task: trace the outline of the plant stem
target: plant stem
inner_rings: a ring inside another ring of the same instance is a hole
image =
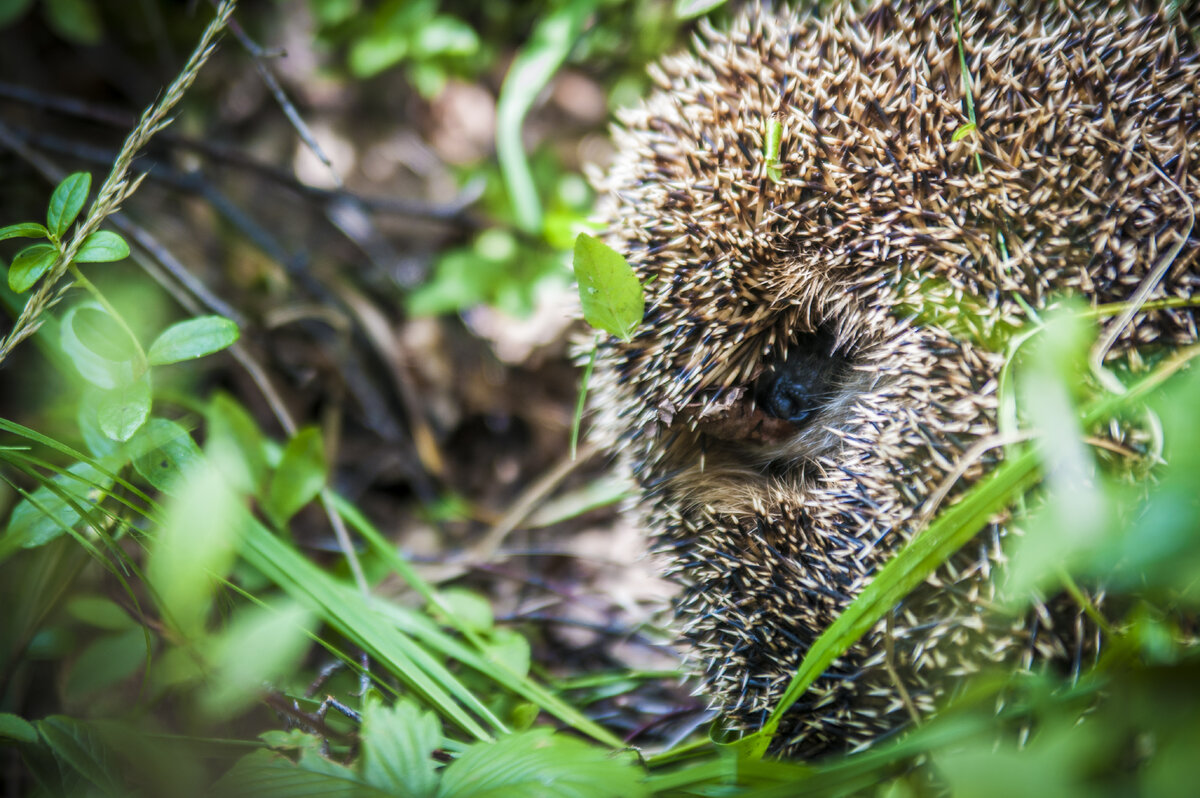
[[[72,275],[76,284],[88,292],[104,309],[115,321],[126,334],[134,346],[136,355],[137,365],[135,372],[139,375],[145,372],[149,365],[146,354],[136,336],[125,320],[111,304],[99,289],[81,272],[76,263],[72,262],[68,264],[68,269]]]

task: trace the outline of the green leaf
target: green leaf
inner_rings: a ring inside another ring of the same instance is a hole
[[[408,39],[391,34],[369,36],[356,41],[349,53],[348,63],[354,76],[360,78],[367,78],[379,73],[401,61],[408,55],[410,44]]]
[[[100,44],[102,36],[102,25],[93,0],[43,0],[47,20],[56,33],[65,39],[79,44],[90,45]]]
[[[326,466],[320,429],[313,427],[308,427],[299,431],[286,445],[279,465],[271,480],[265,505],[266,511],[278,525],[283,526],[299,510],[314,499],[326,482]]]
[[[542,90],[548,83],[580,36],[584,23],[595,7],[595,0],[568,0],[563,6],[543,16],[538,22],[529,40],[513,60],[502,85],[497,106],[496,145],[502,173],[511,199],[518,227],[526,233],[538,234],[542,226],[542,207],[529,165],[522,138],[522,127],[525,116]]]
[[[174,494],[176,484],[186,470],[196,464],[202,457],[200,450],[186,429],[174,422],[159,418],[151,418],[132,438],[130,444],[135,453],[132,460],[135,470],[155,488],[167,494]]]
[[[152,402],[152,395],[150,373],[146,372],[139,379],[100,394],[96,409],[98,422],[103,433],[114,441],[126,442],[143,426],[149,416]]]
[[[285,756],[268,750],[260,750],[245,756],[214,784],[209,794],[226,798],[395,798],[396,794],[380,791],[364,783],[353,770],[320,757],[302,756],[297,764]]]
[[[522,678],[505,669],[495,667],[473,649],[462,644],[455,637],[445,634],[427,615],[392,603],[376,602],[373,609],[387,616],[387,621],[405,634],[411,635],[433,651],[439,661],[452,659],[486,676],[517,695],[536,703],[547,712],[597,741],[614,748],[622,747],[621,740],[573,706],[530,678]],[[436,604],[434,590],[416,572],[408,561],[399,555],[394,544],[388,540],[354,507],[335,495],[334,504],[337,510],[368,544],[373,554],[393,569],[427,601]],[[278,559],[285,555],[275,550],[263,555]],[[271,544],[277,548],[282,545],[271,537]],[[297,574],[293,579],[304,579],[305,574]],[[469,693],[464,699],[474,700]]]
[[[29,238],[47,238],[50,232],[42,225],[35,223],[19,223],[0,228],[0,241],[18,237]]]
[[[74,221],[83,207],[90,190],[91,180],[91,173],[79,172],[68,176],[55,188],[50,200],[47,217],[47,226],[52,236],[56,239],[61,238]]]
[[[67,603],[66,610],[69,615],[77,620],[94,627],[110,631],[123,631],[140,627],[127,612],[112,600],[95,595],[89,596],[78,596]]]
[[[370,784],[384,791],[413,798],[426,798],[434,794],[439,780],[432,754],[441,744],[441,727],[435,714],[421,710],[410,700],[400,700],[391,709],[373,701],[367,707],[360,736],[363,748],[362,767],[363,778]]]
[[[489,739],[489,734],[475,718],[480,718],[494,729],[503,729],[501,722],[450,669],[443,653],[429,651],[398,628],[393,619],[384,615],[381,602],[366,597],[353,587],[333,577],[263,525],[252,521],[242,542],[241,557],[296,600],[320,615],[322,620],[369,655],[376,668],[398,680],[405,688],[476,739]]]
[[[939,514],[926,530],[907,544],[881,569],[856,598],[813,643],[788,687],[764,727],[765,746],[784,712],[825,670],[903,598],[976,534],[997,511],[1037,481],[1036,459],[1029,449],[1004,463],[974,486],[961,501]]]
[[[548,729],[508,735],[495,743],[478,743],[470,747],[444,770],[438,798],[518,798],[522,796],[569,796],[581,798],[610,798],[614,796],[634,798],[648,794],[642,780],[642,773],[633,754],[612,755],[607,750],[591,746],[575,738],[554,734]]]
[[[18,253],[10,265],[8,275],[8,285],[13,292],[20,294],[30,289],[53,265],[58,254],[58,250],[54,245],[47,243],[40,243],[29,246]]]
[[[958,142],[974,132],[977,128],[977,124],[974,122],[968,122],[956,129],[952,135],[952,142]]]
[[[523,677],[528,675],[531,665],[532,654],[530,644],[524,636],[515,630],[504,628],[496,628],[493,633],[491,642],[487,645],[486,652],[489,660],[500,665],[516,676]]]
[[[59,326],[60,346],[84,379],[101,389],[110,389],[134,381],[134,361],[125,355],[132,353],[132,342],[124,332],[98,303],[89,300],[73,306],[63,316]],[[114,354],[117,358],[111,358],[102,353]]]
[[[644,316],[645,304],[642,288],[632,268],[624,258],[597,238],[581,233],[575,241],[574,265],[584,317],[589,324],[628,342]]]
[[[433,56],[455,56],[462,57],[474,54],[479,48],[478,36],[473,28],[457,18],[446,15],[439,15],[419,26],[413,43],[415,55],[427,58]]]
[[[287,676],[300,662],[310,643],[306,630],[312,625],[312,614],[297,605],[289,603],[281,608],[248,606],[241,609],[227,629],[218,637],[207,641],[206,654],[216,671],[201,702],[209,718],[227,719],[260,698],[266,683],[276,683]]]
[[[58,760],[68,766],[106,795],[121,796],[129,794],[121,782],[115,755],[102,741],[99,736],[87,723],[65,716],[51,716],[34,724],[42,738]]]
[[[442,606],[454,615],[462,625],[474,631],[481,632],[490,631],[493,627],[493,615],[490,602],[483,596],[475,592],[461,588],[449,588],[438,593],[438,597]]]
[[[10,517],[6,533],[6,543],[26,548],[41,546],[58,537],[77,524],[81,518],[79,508],[87,512],[112,485],[112,480],[90,464],[77,462],[66,470],[71,476],[60,474],[49,481],[54,487],[43,485],[16,506]]]
[[[134,356],[136,351],[129,336],[116,320],[106,311],[97,305],[86,305],[81,307],[69,319],[75,334],[83,345],[92,352],[107,361],[120,362],[131,360]]]
[[[8,713],[0,713],[0,739],[6,739],[24,743],[36,743],[38,739],[37,731],[33,725],[19,716]]]
[[[97,409],[101,400],[101,390],[91,385],[86,385],[78,402],[76,421],[88,452],[97,459],[109,458],[117,454],[121,446],[101,431],[97,414]],[[128,455],[120,455],[121,462],[113,465],[118,467],[128,460]]]
[[[121,260],[129,256],[130,252],[129,246],[121,236],[111,231],[101,230],[90,234],[77,251],[74,261],[78,263],[103,262],[109,262]]]
[[[178,479],[179,490],[167,506],[165,517],[157,533],[146,568],[146,576],[169,624],[186,638],[195,639],[201,636],[206,624],[214,582],[224,577],[232,566],[238,537],[243,526],[243,508],[240,500],[230,489],[217,469],[202,460],[186,472],[186,479]]]
[[[688,19],[705,14],[714,9],[724,4],[725,0],[676,0],[674,8],[675,15],[681,19]]]
[[[34,0],[0,0],[0,27],[5,26],[21,17],[29,8],[32,4]]]
[[[207,410],[207,437],[205,447],[210,456],[225,465],[227,478],[234,487],[247,493],[256,493],[268,472],[263,450],[263,435],[247,410],[226,394],[218,394],[210,403]]]
[[[146,632],[138,626],[118,634],[103,636],[91,642],[71,665],[66,677],[65,690],[68,698],[77,701],[83,700],[130,677],[146,662]]]
[[[214,315],[195,318],[174,324],[163,331],[148,349],[148,359],[151,365],[163,365],[201,357],[225,349],[237,341],[240,333],[236,323],[221,316]]]

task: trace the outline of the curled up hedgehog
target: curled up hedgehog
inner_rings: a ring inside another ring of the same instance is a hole
[[[1200,203],[1200,66],[1193,34],[1178,11],[1107,2],[963,2],[960,34],[952,2],[882,3],[860,13],[845,5],[823,16],[749,9],[724,33],[705,28],[692,54],[669,58],[651,73],[658,88],[641,107],[620,116],[615,162],[599,181],[607,243],[628,258],[646,288],[646,317],[631,342],[603,342],[594,383],[597,431],[641,489],[637,512],[680,590],[675,611],[694,671],[734,729],[753,730],[777,702],[809,647],[900,547],[1000,459],[1003,448],[969,454],[997,432],[997,383],[1005,355],[994,334],[1022,327],[1054,298],[1073,293],[1094,304],[1191,296],[1200,279],[1194,205]],[[1046,599],[1025,618],[991,612],[994,569],[1016,524],[1000,515],[825,672],[784,718],[772,750],[801,758],[860,748],[932,710],[966,675],[992,665],[1023,670],[1056,661],[1075,668],[1099,649],[1098,633],[1073,601]],[[1190,307],[1140,313],[1122,328],[1107,357],[1136,365],[1135,347],[1179,347],[1197,339],[1197,317]],[[777,158],[763,150],[771,128],[781,133]]]

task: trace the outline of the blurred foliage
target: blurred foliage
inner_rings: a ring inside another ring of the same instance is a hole
[[[1141,368],[1121,371],[1127,395],[1102,394],[1087,372],[1086,355],[1096,336],[1087,312],[1072,306],[1014,329],[962,311],[963,333],[1014,354],[1003,397],[1037,438],[1006,451],[1007,487],[991,496],[969,490],[957,506],[1012,505],[1022,534],[998,577],[1009,594],[1008,612],[1023,612],[1029,597],[1102,582],[1110,635],[1099,663],[1073,681],[1052,673],[985,673],[967,681],[938,718],[863,753],[810,764],[764,761],[752,746],[719,746],[703,738],[648,757],[631,750],[596,708],[612,697],[633,702],[641,685],[670,675],[631,671],[562,679],[538,662],[525,631],[499,620],[489,597],[471,588],[430,583],[365,514],[364,508],[337,493],[339,462],[330,462],[331,421],[308,419],[286,435],[264,429],[263,412],[229,380],[215,391],[211,354],[234,344],[242,330],[220,315],[186,317],[132,268],[119,272],[129,245],[109,230],[84,253],[65,308],[48,312],[30,342],[42,358],[6,363],[6,385],[19,385],[29,416],[0,421],[0,754],[31,795],[403,795],[426,796],[848,795],[1192,795],[1194,752],[1200,749],[1200,664],[1195,653],[1200,564],[1200,371],[1185,368],[1196,351],[1145,353]],[[308,0],[321,45],[350,84],[375,86],[397,73],[422,102],[433,102],[453,79],[479,82],[502,104],[508,64],[525,63],[538,86],[571,68],[598,80],[609,103],[628,103],[644,89],[643,64],[675,43],[686,24],[678,17],[719,5],[711,2],[494,3]],[[532,311],[543,287],[569,283],[566,258],[595,200],[572,159],[546,142],[527,151],[521,133],[545,93],[536,89],[513,101],[509,129],[521,151],[506,169],[489,153],[452,169],[457,185],[484,184],[472,224],[432,254],[432,271],[405,295],[408,314],[453,314],[483,304],[517,315]],[[90,181],[76,172],[37,198],[46,223],[4,219],[0,237],[46,240],[2,252],[0,298],[12,318],[65,251],[63,240],[86,202]],[[106,29],[90,0],[0,0],[0,25],[19,25],[35,5],[67,42],[94,43]],[[326,553],[296,534],[310,515],[350,529],[368,591],[353,586],[348,557]],[[1097,452],[1094,442],[1112,429],[1151,430],[1162,446],[1138,444],[1119,458]],[[983,514],[962,521],[947,511],[928,530],[942,560]],[[471,502],[447,489],[420,508],[430,518],[465,517]],[[918,323],[939,318],[934,286],[915,286],[913,311]],[[856,639],[852,629],[810,651],[809,670]],[[879,579],[879,591],[898,590],[922,572],[897,568]],[[863,601],[847,613],[862,624],[892,605]],[[524,170],[534,201],[514,204],[513,176]],[[565,18],[559,38],[534,32]]]

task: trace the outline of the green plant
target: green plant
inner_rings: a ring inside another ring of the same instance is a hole
[[[129,246],[118,234],[105,230],[90,232],[74,252],[68,252],[63,240],[85,204],[91,183],[90,173],[74,173],[63,180],[52,193],[45,225],[28,221],[0,229],[0,240],[17,237],[47,239],[18,251],[8,270],[7,283],[16,295],[30,290],[58,263],[64,263],[75,284],[92,297],[69,308],[59,322],[62,352],[73,362],[80,375],[99,390],[85,394],[85,410],[94,415],[103,434],[117,442],[128,442],[148,420],[152,401],[151,368],[198,358],[221,350],[235,343],[239,331],[234,323],[220,316],[199,317],[178,323],[162,331],[147,349],[143,347],[127,322],[89,278],[80,269],[78,264],[120,261],[129,255]]]

